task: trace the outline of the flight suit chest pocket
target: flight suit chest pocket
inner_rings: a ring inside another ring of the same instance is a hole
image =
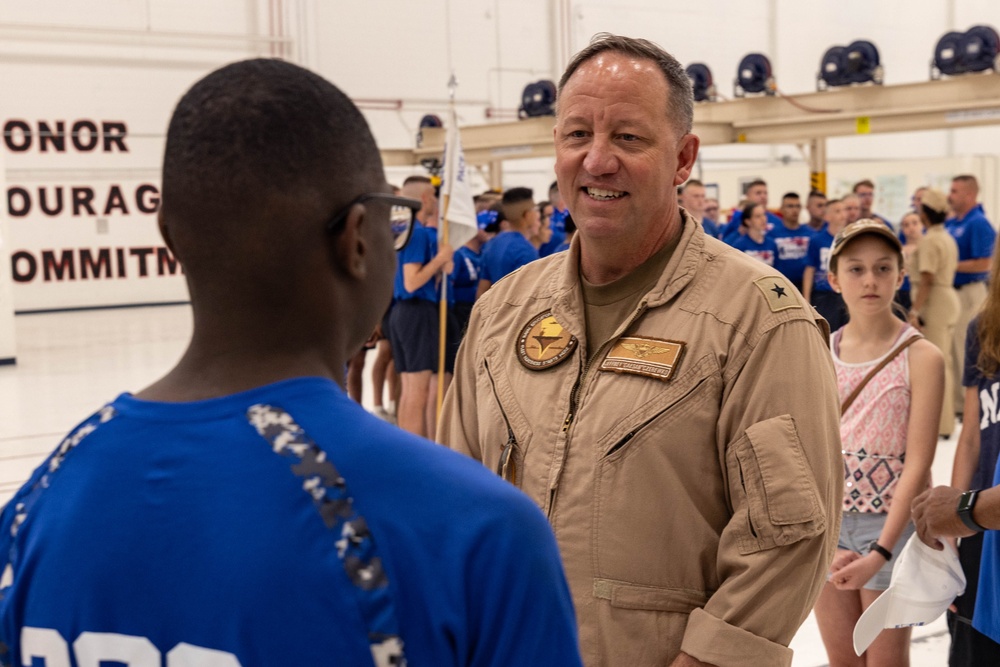
[[[744,555],[792,543],[818,535],[826,529],[826,520],[815,478],[804,455],[794,420],[787,414],[753,424],[727,451],[727,467],[735,517],[740,520],[735,528],[739,551]]]

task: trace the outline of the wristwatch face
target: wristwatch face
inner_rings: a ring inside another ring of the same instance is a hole
[[[978,491],[969,491],[962,494],[960,497],[957,510],[959,514],[968,513],[972,510],[975,504],[975,499]]]
[[[972,512],[978,497],[978,490],[963,493],[960,497],[957,509],[957,515],[964,525],[969,529],[977,532],[981,532],[987,529],[977,523],[972,516]]]

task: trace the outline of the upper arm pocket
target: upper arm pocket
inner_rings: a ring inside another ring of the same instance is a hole
[[[727,451],[727,464],[734,507],[734,519],[739,521],[735,527],[740,553],[747,554],[789,544],[821,534],[826,528],[826,517],[814,475],[805,458],[794,421],[788,414],[755,423]]]

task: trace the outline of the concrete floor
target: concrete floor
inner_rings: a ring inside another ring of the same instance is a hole
[[[0,405],[5,406],[0,424],[0,504],[4,504],[67,431],[101,405],[124,391],[138,391],[168,370],[184,351],[192,326],[190,311],[186,306],[160,307],[30,315],[16,317],[17,366],[0,367]],[[911,651],[912,667],[946,666],[949,640],[943,618],[932,624],[914,630]],[[794,667],[817,667],[828,664],[814,618],[810,615],[792,642]],[[948,482],[958,429],[952,439],[939,445],[933,469],[935,483]],[[366,374],[365,403],[371,405],[371,383]]]

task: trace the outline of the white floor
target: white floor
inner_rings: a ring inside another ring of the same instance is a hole
[[[0,367],[0,468],[0,504],[4,504],[65,433],[101,405],[123,391],[138,391],[167,370],[180,357],[191,331],[190,310],[185,306],[76,312],[19,316],[16,320],[17,365]],[[914,629],[911,657],[913,667],[943,666],[947,664],[948,636],[943,619],[927,627]],[[794,667],[817,667],[828,664],[814,619],[810,616],[792,642]],[[948,482],[957,432],[950,441],[940,443],[934,466],[934,478],[937,483]],[[366,376],[366,402],[370,392],[370,382]]]

